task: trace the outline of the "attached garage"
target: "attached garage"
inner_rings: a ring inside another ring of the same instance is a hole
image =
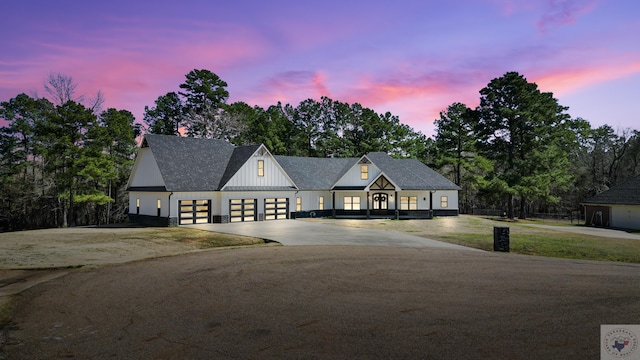
[[[272,220],[287,219],[289,211],[289,198],[266,198],[264,201],[265,220]]]
[[[231,222],[240,222],[257,221],[257,199],[229,199],[229,213]]]
[[[203,223],[207,223],[211,222],[211,200],[179,200],[179,225],[198,224]]]

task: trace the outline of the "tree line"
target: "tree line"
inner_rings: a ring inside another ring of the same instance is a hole
[[[434,144],[435,166],[462,187],[460,208],[464,212],[470,212],[475,208],[503,208],[509,218],[524,218],[533,213],[567,213],[580,210],[579,203],[640,173],[640,131],[628,129],[617,131],[607,124],[593,129],[587,120],[580,118],[571,118],[566,107],[561,106],[551,93],[540,91],[535,83],[530,83],[521,75],[515,72],[508,72],[504,76],[494,79],[480,91],[480,105],[473,110],[461,103],[454,103],[446,108],[435,123],[437,129]]]
[[[542,92],[518,73],[510,72],[492,81],[480,91],[480,105],[474,110],[459,102],[448,106],[436,121],[436,134],[432,139],[402,123],[390,112],[378,113],[357,103],[350,104],[325,97],[305,100],[296,105],[278,103],[265,108],[240,102],[228,103],[227,83],[211,71],[194,69],[187,74],[178,91],[159,96],[152,106],[145,106],[143,123],[138,125],[130,111],[111,108],[101,111],[102,93],[89,100],[76,95],[73,79],[63,74],[51,74],[43,87],[48,97],[20,95],[0,104],[0,118],[8,124],[0,129],[0,227],[1,231],[37,228],[110,223],[125,221],[128,202],[125,188],[136,151],[136,138],[145,133],[224,139],[236,145],[263,143],[275,155],[323,157],[358,157],[369,152],[382,151],[396,157],[414,157],[439,171],[462,187],[460,206],[462,213],[476,208],[503,208],[509,217],[540,211],[562,212],[575,210],[580,201],[639,173],[638,156],[640,149],[638,131],[626,129],[619,132],[606,125],[595,129],[584,119],[572,119],[551,93]]]

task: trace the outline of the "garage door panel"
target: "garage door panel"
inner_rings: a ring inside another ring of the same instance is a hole
[[[229,199],[230,221],[233,222],[241,222],[256,221],[256,205],[257,199]]]
[[[265,220],[271,220],[288,219],[288,198],[268,198],[264,200],[265,206]]]
[[[210,218],[211,200],[179,200],[179,224],[182,225],[193,224],[210,223]]]

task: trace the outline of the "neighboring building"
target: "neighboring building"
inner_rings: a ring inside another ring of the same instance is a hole
[[[201,139],[162,135],[146,135],[136,158],[127,187],[129,194],[129,215],[131,220],[162,225],[179,225],[216,222],[257,221],[309,217],[384,218],[431,218],[435,216],[458,215],[458,186],[415,159],[394,159],[384,153],[376,152],[367,154],[359,158],[319,158],[272,156],[264,145],[256,145],[236,147],[223,140]]]
[[[615,186],[581,203],[585,206],[585,211],[586,225],[590,226],[622,228],[629,229],[636,229],[640,230],[640,176],[637,176],[623,183]]]

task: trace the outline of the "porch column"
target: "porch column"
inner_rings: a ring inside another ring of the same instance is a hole
[[[336,209],[335,205],[336,201],[336,195],[335,191],[333,192],[332,193],[332,216],[335,220],[336,216]]]
[[[366,217],[368,220],[370,217],[370,206],[369,195],[369,191],[367,191],[366,196],[367,200]]]
[[[394,196],[395,196],[394,200],[395,198],[394,204],[395,210],[398,210],[398,201],[399,203],[398,193],[396,190]]]
[[[430,194],[429,207],[430,210],[433,210],[433,192],[431,191],[428,193]]]

